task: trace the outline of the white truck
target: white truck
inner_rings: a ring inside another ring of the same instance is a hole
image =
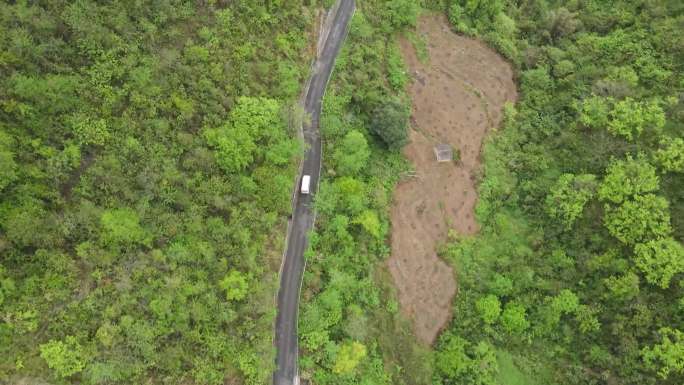
[[[311,181],[310,175],[303,175],[301,185],[301,193],[304,194],[309,194],[310,192],[310,179]]]

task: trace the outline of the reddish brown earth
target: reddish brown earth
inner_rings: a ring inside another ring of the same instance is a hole
[[[474,209],[477,199],[475,176],[480,168],[480,153],[483,139],[488,130],[500,124],[504,103],[515,101],[517,95],[511,67],[502,57],[481,42],[452,33],[446,20],[442,15],[425,15],[419,19],[418,34],[427,44],[429,59],[425,63],[420,61],[412,44],[406,38],[400,41],[402,53],[413,79],[408,89],[413,103],[410,143],[404,150],[405,156],[414,164],[416,175],[398,183],[391,212],[392,230],[392,254],[387,264],[397,287],[402,312],[413,320],[415,332],[419,340],[430,344],[449,320],[452,299],[456,291],[456,282],[451,268],[436,255],[436,247],[445,241],[449,228],[467,236],[478,232],[478,225],[474,217]],[[433,147],[439,143],[445,143],[460,151],[462,161],[437,163]]]

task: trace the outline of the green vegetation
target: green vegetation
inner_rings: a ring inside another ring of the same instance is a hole
[[[375,240],[386,238],[387,198],[403,166],[393,152],[405,145],[407,110],[401,90],[405,82],[391,36],[393,28],[405,29],[412,39],[410,24],[385,24],[382,4],[363,2],[353,22],[349,43],[339,60],[334,79],[326,97],[322,127],[327,141],[326,176],[317,201],[319,217],[306,272],[303,315],[300,324],[304,348],[303,373],[318,383],[497,384],[578,383],[679,384],[684,377],[681,350],[684,256],[681,243],[684,236],[684,180],[681,176],[684,119],[681,75],[684,53],[680,44],[684,9],[671,1],[645,5],[625,3],[466,1],[428,2],[425,6],[446,11],[456,30],[483,38],[513,62],[522,92],[518,105],[506,107],[504,128],[487,141],[484,152],[485,174],[481,182],[477,214],[483,230],[477,237],[451,239],[442,252],[456,267],[460,289],[454,304],[454,319],[429,355],[417,346],[396,311],[396,304],[377,273],[388,246]],[[357,342],[365,347],[363,359],[352,360],[351,348]],[[353,169],[351,159],[365,159],[367,145],[371,152],[364,166]]]
[[[386,242],[389,226],[388,219],[392,190],[400,175],[408,167],[399,151],[408,139],[408,100],[403,90],[407,77],[395,39],[397,33],[415,24],[418,9],[413,1],[358,1],[347,41],[340,54],[324,100],[321,128],[325,142],[323,177],[316,200],[317,215],[316,228],[312,235],[304,279],[299,324],[301,356],[300,365],[302,377],[311,379],[315,384],[410,384],[431,382],[431,360],[426,348],[418,346],[410,331],[410,326],[398,313],[398,306],[391,287],[390,278],[381,261],[390,253]]]
[[[68,377],[74,374],[82,371],[85,366],[85,358],[80,345],[74,336],[66,336],[66,343],[52,340],[47,343],[40,346],[41,357],[45,360],[50,368],[54,369],[59,377]]]
[[[451,327],[440,338],[435,351],[436,383],[485,384],[537,383],[578,384],[681,384],[684,380],[683,330],[684,266],[684,178],[681,173],[684,136],[684,53],[683,38],[684,8],[679,1],[539,1],[531,2],[451,0],[432,4],[447,13],[456,31],[484,38],[510,60],[516,68],[520,86],[520,102],[506,109],[505,127],[487,141],[484,152],[485,174],[481,182],[477,217],[483,228],[478,236],[450,241],[442,254],[457,267],[459,287]],[[498,360],[492,359],[491,350],[495,349]]]
[[[396,150],[401,149],[408,141],[408,121],[410,114],[410,110],[400,100],[392,99],[382,103],[374,112],[371,127],[372,131],[380,137],[385,143],[389,149]]]
[[[417,344],[399,308],[382,261],[388,254],[388,212],[394,186],[408,166],[399,151],[408,139],[409,102],[403,90],[409,80],[395,38],[403,32],[418,46],[421,60],[426,59],[426,42],[412,32],[420,7],[412,0],[361,0],[325,98],[321,126],[325,142],[323,179],[316,199],[317,219],[307,256],[299,324],[302,375],[317,384],[680,384],[684,382],[684,81],[683,7],[680,1],[424,0],[422,6],[444,12],[457,31],[484,39],[513,63],[519,83],[520,101],[505,110],[505,124],[485,144],[477,212],[482,231],[476,236],[449,240],[441,254],[457,268],[459,289],[451,322],[431,351]],[[293,179],[302,149],[295,133],[302,118],[295,105],[309,65],[315,7],[332,1],[213,1],[192,3],[171,0],[130,4],[98,2],[11,2],[0,5],[0,214],[0,381],[33,378],[56,384],[269,383],[273,367],[274,296]]]
[[[292,187],[301,147],[296,138],[298,112],[294,109],[309,68],[316,2],[187,1],[173,0],[145,2],[3,2],[0,6],[0,183],[0,383],[14,383],[27,378],[43,383],[114,384],[264,384],[270,381],[275,356],[272,347],[275,292]]]

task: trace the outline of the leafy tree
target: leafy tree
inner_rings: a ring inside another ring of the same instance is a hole
[[[49,340],[51,341],[40,345],[40,355],[47,363],[50,368],[54,370],[59,377],[68,377],[80,372],[85,368],[86,362],[86,358],[82,348],[74,336],[67,336],[64,341]]]
[[[8,186],[18,178],[18,166],[14,159],[14,154],[11,150],[15,144],[13,138],[8,134],[0,130],[0,192]]]
[[[665,115],[657,99],[645,102],[636,101],[630,97],[617,101],[610,97],[604,97],[593,95],[582,101],[579,107],[579,120],[585,126],[596,129],[607,129],[611,134],[622,137],[631,141],[640,136],[645,129],[659,130],[665,125]]]
[[[139,218],[135,211],[128,208],[119,208],[105,211],[100,218],[100,223],[102,227],[102,239],[105,244],[119,246],[131,246],[135,244],[145,243],[147,236],[143,228],[141,227]]]
[[[340,374],[349,373],[353,371],[367,354],[367,348],[362,344],[355,341],[351,341],[342,345],[339,350],[336,357],[335,364],[332,372]]]
[[[204,135],[208,144],[216,149],[216,159],[220,167],[228,173],[238,173],[254,162],[257,156],[262,156],[266,146],[274,146],[276,164],[281,164],[294,153],[293,143],[287,138],[281,113],[281,104],[274,99],[254,97],[240,97],[235,108],[231,111],[228,121],[218,128],[205,130]]]
[[[475,31],[482,31],[486,28],[491,26],[495,18],[503,9],[503,2],[499,0],[492,1],[482,0],[457,0],[452,3],[449,9],[449,19],[456,27],[459,31],[472,34]]]
[[[639,78],[638,74],[634,70],[631,66],[616,66],[610,68],[608,72],[607,79],[614,82],[623,82],[629,86],[634,87],[638,86]]]
[[[501,313],[501,304],[497,296],[493,295],[488,295],[481,298],[476,302],[476,307],[481,316],[483,320],[486,324],[491,324],[495,323],[498,319]]]
[[[572,61],[568,60],[563,60],[554,65],[553,70],[553,75],[557,78],[564,78],[569,76],[575,72],[576,65]]]
[[[474,347],[474,355],[477,366],[473,367],[474,373],[470,382],[483,385],[492,385],[496,383],[496,376],[499,371],[498,363],[494,347],[489,343],[485,341],[481,341]]]
[[[579,325],[579,331],[584,334],[594,333],[600,330],[600,323],[596,315],[598,311],[586,305],[581,304],[577,308],[575,312],[575,318]]]
[[[278,166],[286,166],[298,155],[302,154],[302,144],[297,140],[293,139],[283,138],[284,139],[279,139],[274,143],[270,145],[265,155],[265,163],[269,163]]]
[[[526,309],[522,304],[514,302],[507,303],[501,316],[501,322],[504,329],[511,334],[520,334],[529,328],[530,324],[526,317]]]
[[[560,314],[570,314],[574,313],[579,305],[579,301],[575,293],[568,289],[563,289],[558,295],[553,298],[551,302],[551,306],[554,310],[556,312]]]
[[[665,125],[665,113],[656,101],[642,102],[637,102],[629,97],[616,103],[615,104],[610,114],[611,119],[608,124],[607,128],[610,133],[623,137],[630,141],[637,137],[647,128],[656,130],[660,130]]]
[[[498,365],[493,347],[488,343],[483,341],[474,346],[466,340],[456,335],[449,333],[445,333],[441,338],[435,356],[435,367],[438,373],[450,383],[458,382],[462,383],[484,385],[491,385],[495,384],[495,376],[498,371]]]
[[[578,297],[574,292],[568,289],[563,289],[558,295],[546,298],[546,305],[540,309],[540,312],[543,322],[539,329],[544,333],[550,333],[554,331],[560,322],[562,315],[567,314],[574,314],[579,306],[580,306]]]
[[[353,222],[359,224],[370,234],[374,237],[380,239],[382,234],[381,225],[376,212],[372,210],[364,210]]]
[[[632,200],[628,200],[624,202],[617,208],[613,208],[607,207],[604,219],[604,223],[611,234],[622,242],[628,244],[634,244],[669,235],[672,231],[670,224],[669,207],[668,203],[664,198],[656,196],[652,194],[648,194],[641,196],[637,196]]]
[[[4,189],[17,179],[18,177],[17,173],[18,167],[14,160],[13,153],[7,150],[0,149],[0,192]]]
[[[368,204],[368,198],[365,189],[365,185],[360,180],[350,177],[344,177],[336,179],[334,186],[337,191],[337,201],[338,207],[342,208],[347,214],[355,215],[362,212]]]
[[[569,10],[563,6],[556,9],[551,9],[548,13],[545,21],[546,27],[551,37],[555,40],[557,40],[571,35],[579,29],[581,25],[581,22],[578,18],[578,14]]]
[[[115,339],[119,332],[118,326],[113,324],[109,322],[106,322],[97,329],[96,336],[99,341],[104,347],[109,348],[113,345]]]
[[[371,128],[375,134],[379,136],[391,150],[400,150],[408,141],[408,120],[411,113],[402,102],[397,99],[391,99],[383,103],[374,111],[371,124]]]
[[[257,198],[263,207],[270,211],[275,211],[279,213],[284,213],[289,211],[291,207],[290,195],[292,190],[292,175],[285,174],[278,167],[259,167],[253,172],[253,176],[259,187],[260,193]]]
[[[95,145],[100,146],[104,145],[111,136],[106,119],[96,119],[83,114],[76,114],[69,119],[73,130],[81,145]]]
[[[492,25],[492,31],[485,35],[485,40],[494,46],[503,56],[510,60],[518,60],[519,52],[518,47],[514,40],[518,33],[518,27],[515,20],[507,15],[503,12],[499,12],[494,18]],[[561,65],[557,66],[557,71],[565,75],[569,75],[573,70],[574,64],[567,62],[571,65]]]
[[[577,175],[567,174],[563,174],[551,189],[546,199],[546,210],[552,217],[560,219],[566,228],[570,228],[577,218],[581,215],[585,205],[594,194],[596,187],[596,176],[589,174]]]
[[[47,161],[47,169],[55,180],[60,180],[64,179],[80,165],[81,161],[81,151],[78,145],[69,143],[65,145],[64,149],[62,151],[56,152],[50,155]]]
[[[250,135],[250,131],[242,129],[238,129],[225,124],[222,128],[205,130],[204,135],[208,144],[216,149],[216,160],[219,165],[225,172],[234,173],[242,171],[254,161],[254,153],[257,147],[252,136]]]
[[[178,112],[178,119],[182,121],[189,121],[194,115],[196,111],[195,104],[192,100],[188,98],[184,95],[180,93],[173,93],[171,96],[171,101],[173,105]],[[207,51],[204,49],[199,47],[195,47],[199,50],[192,50],[190,51],[186,50],[186,53],[191,52],[200,54]]]
[[[368,337],[369,318],[360,306],[353,304],[347,310],[348,316],[344,326],[344,332],[350,337],[363,342]]]
[[[473,364],[472,360],[467,353],[467,349],[470,347],[470,343],[466,340],[458,336],[448,333],[440,338],[440,343],[435,358],[435,365],[438,372],[446,378],[455,379],[466,373]]]
[[[356,175],[361,169],[365,167],[370,153],[367,142],[363,134],[356,130],[350,130],[342,140],[333,157],[337,166],[336,168],[339,173],[343,175]]]
[[[193,364],[193,374],[194,380],[198,383],[212,385],[219,385],[224,383],[225,379],[225,374],[220,370],[220,366],[208,359],[195,358]]]
[[[651,347],[646,347],[642,349],[641,354],[645,363],[648,368],[657,372],[658,376],[664,379],[668,379],[671,374],[680,374],[684,373],[684,333],[676,329],[667,327],[659,329],[658,333],[661,339],[660,343],[656,344]]]
[[[5,268],[0,264],[0,305],[2,305],[5,299],[15,292],[16,288],[15,282],[12,278],[8,276]]]
[[[385,6],[388,9],[384,12],[391,26],[396,29],[414,26],[416,25],[417,18],[420,8],[419,4],[417,2],[410,0],[395,0],[397,1],[387,2]]]
[[[505,296],[510,295],[513,290],[513,282],[510,278],[499,273],[495,273],[494,276],[489,285],[489,290],[498,296]]]
[[[639,293],[639,285],[640,281],[638,275],[631,271],[630,271],[625,274],[620,276],[611,276],[603,280],[604,283],[609,292],[605,295],[608,295],[613,299],[621,301],[629,301],[636,297]]]
[[[680,138],[672,138],[674,139],[661,140],[661,148],[656,152],[655,157],[657,163],[661,166],[663,170],[671,172],[684,172],[684,139]]]
[[[684,247],[678,242],[671,238],[660,238],[635,245],[635,264],[645,275],[646,279],[649,283],[655,284],[664,289],[669,287],[671,279],[678,273],[684,272]]]
[[[5,212],[5,217],[1,219],[2,226],[8,240],[21,247],[30,246],[37,246],[44,245],[49,242],[49,238],[46,238],[45,220],[47,213],[40,203],[36,201],[28,201],[16,205]]]
[[[613,101],[612,99],[594,95],[593,95],[583,100],[579,106],[579,121],[585,126],[595,129],[602,129],[608,126],[610,109]]]
[[[239,301],[243,300],[246,296],[248,292],[249,287],[247,279],[245,275],[238,271],[232,270],[220,281],[219,285],[222,289],[226,291],[226,299],[230,301]]]
[[[258,97],[249,97],[243,96],[238,99],[237,104],[231,111],[229,121],[231,127],[235,130],[248,133],[257,140],[278,138],[283,135],[284,123],[281,114],[281,105],[277,100],[268,98]]]
[[[598,194],[601,199],[610,201],[614,203],[621,203],[626,199],[641,194],[658,190],[659,186],[659,179],[656,173],[656,169],[642,158],[634,159],[628,156],[625,160],[620,160],[611,162],[607,169],[605,177],[598,190]]]

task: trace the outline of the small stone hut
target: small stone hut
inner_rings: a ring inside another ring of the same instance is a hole
[[[435,155],[438,162],[443,162],[452,161],[453,159],[453,150],[451,146],[447,144],[439,144],[434,147],[434,149]]]

